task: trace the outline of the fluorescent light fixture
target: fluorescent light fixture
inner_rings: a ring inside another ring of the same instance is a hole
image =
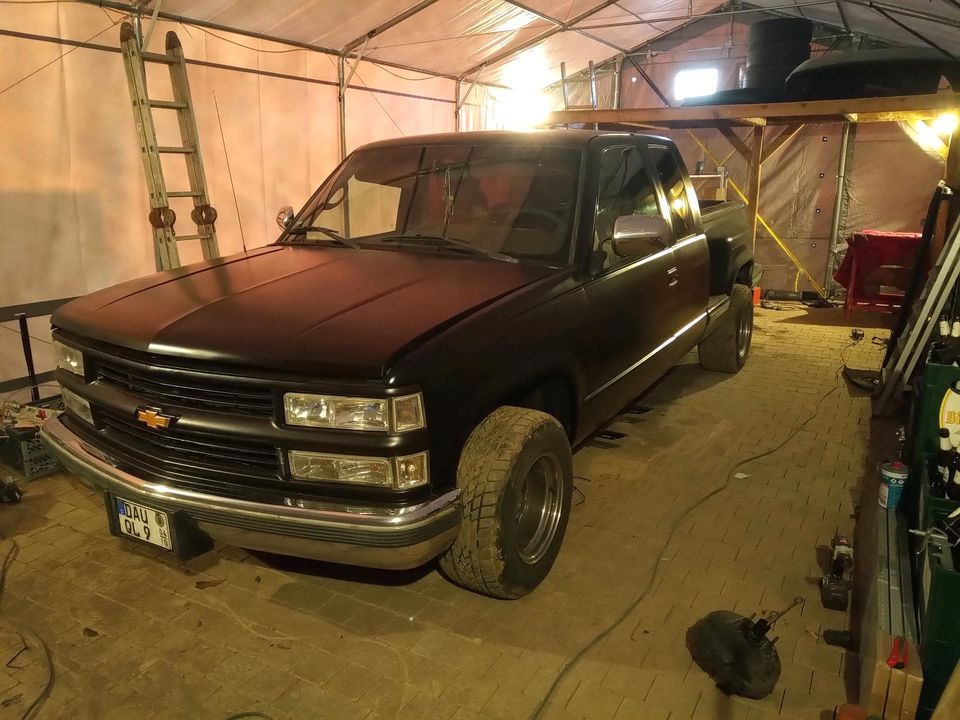
[[[719,85],[719,73],[717,68],[697,68],[678,71],[674,78],[673,92],[676,100],[681,101],[688,98],[711,95],[717,92]]]
[[[951,112],[945,112],[938,116],[932,123],[931,128],[938,136],[945,137],[950,135],[958,128],[958,114]]]

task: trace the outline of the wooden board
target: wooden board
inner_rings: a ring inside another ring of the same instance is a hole
[[[584,123],[629,123],[670,128],[694,128],[727,126],[788,125],[812,122],[885,122],[934,119],[943,112],[960,109],[960,94],[946,92],[930,95],[905,96],[882,98],[870,98],[704,106],[607,110],[575,110],[552,112],[544,125],[564,125]]]

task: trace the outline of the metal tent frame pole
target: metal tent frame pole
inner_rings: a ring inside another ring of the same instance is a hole
[[[835,283],[833,279],[833,275],[836,263],[836,254],[844,232],[848,207],[848,169],[852,162],[855,143],[856,125],[848,121],[843,123],[837,173],[837,181],[831,228],[824,280],[824,286],[827,301],[834,297]]]

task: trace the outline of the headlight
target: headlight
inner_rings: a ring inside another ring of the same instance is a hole
[[[66,388],[61,388],[61,393],[65,407],[70,411],[87,422],[93,424],[93,420],[91,408],[89,402]]]
[[[379,399],[288,393],[284,397],[285,420],[288,424],[301,426],[384,431],[388,429],[387,399]]]
[[[70,347],[58,341],[54,340],[53,344],[55,349],[56,361],[57,367],[84,377],[84,368],[83,355],[80,350]]]
[[[394,458],[370,457],[359,457],[292,450],[288,452],[291,474],[297,479],[310,481],[370,485],[398,489],[407,489],[428,483],[428,465],[426,452],[410,456]]]
[[[285,393],[284,398],[284,416],[287,424],[297,426],[378,431],[405,432],[425,427],[422,397],[420,393],[389,399],[381,399],[295,393]]]

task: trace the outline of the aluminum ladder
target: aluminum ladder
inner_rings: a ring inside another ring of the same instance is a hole
[[[905,387],[927,347],[933,330],[960,278],[960,220],[958,220],[948,234],[944,245],[921,293],[914,303],[908,321],[896,342],[896,348],[882,368],[875,413],[880,415],[895,393]]]
[[[210,204],[200,150],[199,139],[182,47],[176,34],[171,31],[166,34],[165,54],[142,51],[137,33],[131,23],[123,22],[120,32],[120,43],[149,194],[150,212],[148,218],[153,232],[156,266],[159,271],[180,267],[178,242],[195,240],[200,242],[203,258],[207,260],[220,257],[215,230],[216,211]],[[170,74],[173,100],[151,99],[148,94],[144,61],[166,64]],[[181,142],[176,146],[162,146],[158,144],[153,116],[154,109],[176,112]],[[180,155],[186,164],[189,189],[167,191],[161,159],[161,155]],[[194,204],[189,218],[196,226],[196,233],[176,236],[174,229],[177,214],[169,207],[169,199],[190,197]]]

